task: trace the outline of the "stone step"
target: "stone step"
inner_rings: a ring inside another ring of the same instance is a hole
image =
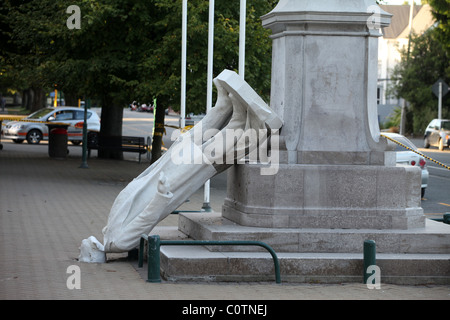
[[[275,281],[274,263],[269,253],[259,252],[213,252],[202,246],[161,246],[161,274],[164,279],[170,281],[216,281],[220,282],[233,281]],[[278,253],[281,277],[281,282],[314,283],[326,283],[363,282],[363,254],[335,253]],[[422,284],[450,284],[450,254],[376,254],[376,264],[380,269],[381,283],[417,285]]]
[[[308,229],[286,228],[265,228],[241,226],[222,217],[220,213],[183,213],[179,215],[179,231],[196,240],[229,240],[262,241],[271,246],[276,252],[309,253],[362,253],[364,240],[374,240],[376,244],[377,253],[393,253],[410,254],[415,253],[446,254],[450,253],[450,225],[426,219],[425,228],[418,228],[405,230],[343,229]],[[208,249],[214,251],[265,251],[261,248],[257,250],[253,247],[229,247],[213,246]]]
[[[307,229],[276,229],[245,227],[234,224],[217,213],[181,213],[179,217],[179,227],[156,227],[151,234],[160,236],[162,240],[250,240],[267,242],[276,252],[279,260],[282,282],[313,283],[326,283],[363,282],[363,240],[371,239],[376,241],[376,265],[380,268],[381,283],[418,285],[419,284],[450,284],[450,273],[449,226],[439,222],[428,220],[423,230],[357,230],[333,229],[329,230]],[[160,254],[161,262],[161,273],[163,278],[170,281],[271,281],[275,281],[274,263],[270,254],[262,248],[251,246],[174,246],[162,245]]]

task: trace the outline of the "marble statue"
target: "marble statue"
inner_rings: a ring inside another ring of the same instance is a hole
[[[213,81],[219,94],[216,103],[202,120],[190,130],[180,135],[166,153],[125,187],[117,197],[110,211],[107,224],[102,231],[104,238],[103,244],[92,236],[83,240],[80,249],[79,262],[105,262],[107,252],[126,252],[138,246],[141,234],[148,234],[163,219],[176,209],[209,179],[228,168],[263,144],[282,127],[282,121],[241,77],[231,70],[225,70]],[[264,130],[270,134],[260,135],[252,141],[246,133],[252,130]]]

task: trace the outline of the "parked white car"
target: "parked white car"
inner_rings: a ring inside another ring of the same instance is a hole
[[[443,151],[445,147],[450,148],[450,120],[446,119],[435,119],[430,122],[425,131],[424,136],[424,147],[429,148],[430,146],[434,146],[438,147],[440,151]]]
[[[426,159],[420,155],[403,147],[400,145],[396,144],[396,161],[397,165],[403,165],[420,166],[422,174],[421,193],[422,198],[423,197],[428,184],[429,174],[426,164]],[[397,141],[411,149],[417,151],[417,147],[408,139],[404,136],[399,134],[383,132],[383,136],[384,135],[392,139]]]
[[[11,139],[17,143],[21,143],[25,140],[31,144],[39,144],[41,140],[48,140],[48,127],[45,122],[56,122],[69,124],[68,131],[68,140],[76,145],[82,143],[82,130],[84,119],[84,109],[75,107],[57,107],[59,108],[47,107],[39,110],[24,118],[25,122],[20,120],[8,122],[5,126],[3,133],[4,138]],[[89,130],[100,131],[100,118],[94,111],[88,110],[87,113],[87,126]]]

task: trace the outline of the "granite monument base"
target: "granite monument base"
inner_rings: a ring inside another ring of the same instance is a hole
[[[237,165],[229,170],[227,195],[222,212],[224,217],[241,225],[246,226],[273,228],[325,228],[334,229],[338,228],[357,229],[405,229],[423,227],[425,218],[420,203],[421,180],[420,169],[411,167],[363,166],[351,165],[300,165],[280,164],[276,175],[266,176],[259,175],[260,165]]]
[[[381,284],[419,285],[428,284],[450,284],[450,225],[426,219],[424,227],[405,230],[394,229],[386,230],[360,229],[278,228],[247,227],[239,225],[225,218],[219,213],[184,213],[179,216],[179,227],[158,227],[152,232],[164,239],[227,240],[262,241],[270,245],[276,252],[280,263],[281,279],[283,283],[332,283],[354,282],[363,284],[363,246],[364,240],[370,239],[375,241],[377,250],[376,263],[381,273]],[[161,246],[161,276],[167,281],[201,281],[232,282],[275,281],[274,264],[269,253],[257,247],[243,246]]]
[[[420,170],[404,167],[360,166],[280,165],[279,172],[273,176],[262,176],[252,171],[260,169],[258,165],[236,165],[228,175],[228,194],[221,213],[186,213],[180,214],[177,232],[187,239],[223,241],[236,240],[265,242],[275,250],[280,261],[281,278],[283,282],[324,283],[363,282],[363,245],[365,240],[374,240],[376,244],[376,262],[381,271],[381,283],[400,284],[450,284],[450,225],[426,219],[420,206]],[[168,281],[274,281],[274,265],[269,253],[256,247],[246,246],[161,246],[161,275]],[[154,232],[164,238],[165,231],[157,228]]]

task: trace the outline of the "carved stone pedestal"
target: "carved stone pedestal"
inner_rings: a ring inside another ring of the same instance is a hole
[[[222,213],[225,218],[244,226],[272,228],[316,228],[339,229],[408,229],[425,227],[425,217],[420,206],[420,194],[421,188],[420,169],[409,167],[322,165],[280,164],[278,174],[270,176],[262,176],[258,174],[260,169],[258,165],[238,165],[230,169],[228,176],[228,194],[224,204]]]

